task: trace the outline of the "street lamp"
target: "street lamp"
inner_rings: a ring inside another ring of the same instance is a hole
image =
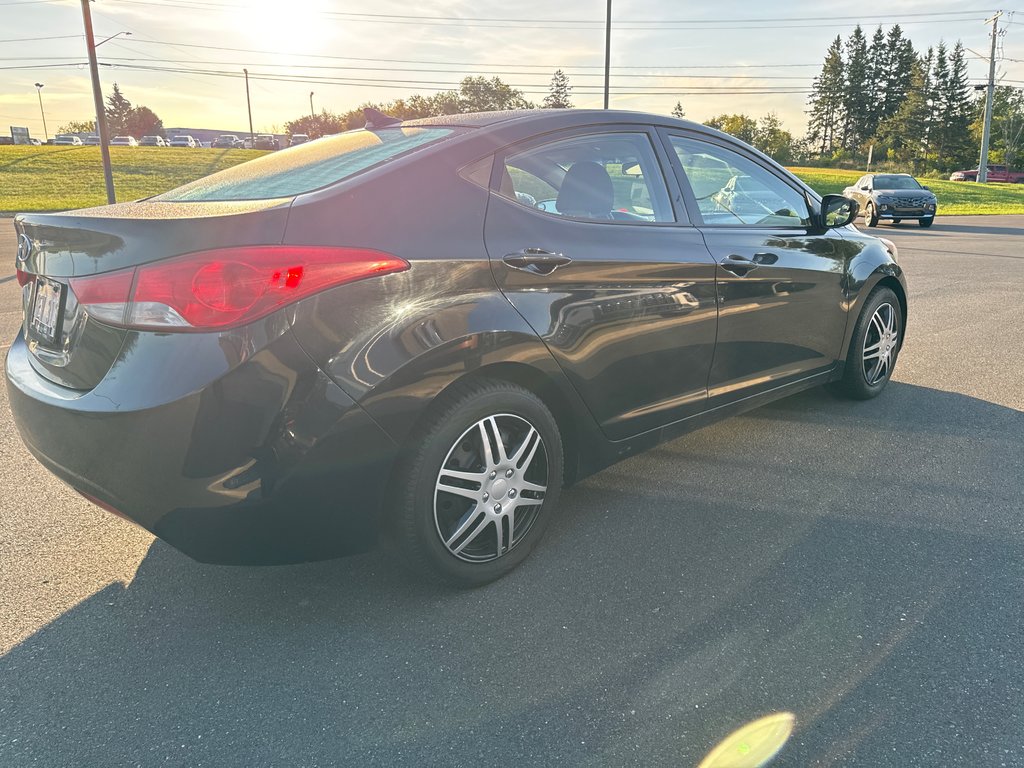
[[[312,134],[314,126],[315,118],[315,114],[313,104],[313,97],[314,93],[312,90],[309,95],[310,103],[310,111],[311,117],[310,130],[310,134]]]
[[[41,90],[44,86],[44,84],[38,82],[34,84],[37,89],[37,94],[39,98],[40,109],[44,130],[44,136],[46,141],[48,141],[48,135],[45,118],[45,114],[43,109],[43,105],[41,97]]]
[[[95,43],[94,47],[98,47],[104,43],[122,35],[127,36],[131,36],[132,33],[127,31],[121,31],[102,40],[96,43]]]

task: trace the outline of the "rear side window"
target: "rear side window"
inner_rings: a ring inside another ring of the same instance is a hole
[[[617,221],[633,223],[674,221],[666,185],[649,139],[644,133],[615,132],[581,135],[544,144],[509,156],[505,159],[498,190],[500,194],[525,206],[561,216],[594,221]]]
[[[294,196],[322,188],[419,148],[444,140],[455,133],[455,129],[430,127],[393,127],[371,131],[362,129],[331,136],[253,160],[211,175],[157,196],[153,200],[179,202],[271,199]]]

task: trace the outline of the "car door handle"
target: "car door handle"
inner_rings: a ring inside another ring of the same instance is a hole
[[[722,268],[733,273],[739,277],[743,277],[759,265],[749,258],[738,254],[729,254],[721,263]]]
[[[503,257],[503,262],[513,268],[539,275],[546,275],[551,273],[559,267],[571,263],[572,259],[560,253],[555,253],[539,248],[527,248],[522,251],[508,254]]]

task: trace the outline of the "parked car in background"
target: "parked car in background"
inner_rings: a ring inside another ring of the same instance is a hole
[[[272,135],[258,135],[255,139],[255,148],[261,150],[276,150],[280,148],[278,140]]]
[[[230,149],[233,148],[244,148],[244,143],[237,135],[229,134],[219,136],[213,141],[211,147],[216,148]]]
[[[131,136],[117,136],[112,139],[109,146],[118,146],[137,147],[139,144],[135,138]]]
[[[82,146],[83,144],[82,140],[78,135],[64,134],[60,134],[55,137],[54,142],[55,145],[68,146]]]
[[[293,134],[289,139],[289,146],[294,146],[303,144],[311,140],[307,134]]]
[[[24,323],[6,356],[7,398],[22,440],[45,466],[96,504],[133,520],[197,560],[222,563],[291,562],[355,553],[389,537],[404,563],[459,585],[480,585],[505,574],[529,555],[552,520],[562,487],[625,457],[732,413],[831,381],[850,398],[869,399],[883,391],[898,359],[907,313],[907,288],[894,246],[850,227],[857,204],[839,195],[820,196],[785,169],[748,146],[711,128],[665,116],[613,110],[528,110],[402,121],[374,113],[373,125],[258,158],[137,203],[14,218],[22,249],[17,278],[23,290]]]
[[[987,181],[992,182],[1015,183],[1024,183],[1024,172],[1020,171],[1013,171],[1006,165],[987,165]],[[950,181],[969,181],[976,182],[979,174],[979,169],[972,169],[970,170],[957,171],[950,175]]]
[[[932,226],[937,210],[937,198],[927,187],[923,186],[909,174],[893,174],[866,174],[853,185],[844,189],[843,195],[859,202],[866,226],[875,227],[880,220],[888,220],[898,225],[904,219],[917,220],[920,226],[926,228]]]
[[[169,145],[164,138],[160,136],[143,136],[141,140],[138,142],[140,146],[150,146],[165,147]]]
[[[83,143],[87,146],[100,146],[100,139],[99,135],[95,134],[91,134],[84,137]]]
[[[194,148],[201,145],[190,135],[179,135],[171,138],[169,142],[169,146],[174,147],[183,147]]]

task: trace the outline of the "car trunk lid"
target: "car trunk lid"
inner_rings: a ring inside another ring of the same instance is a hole
[[[19,244],[17,268],[23,287],[23,328],[37,373],[60,385],[79,390],[90,390],[104,377],[118,355],[130,331],[97,321],[79,305],[72,283],[74,279],[123,269],[213,247],[279,244],[286,228],[290,198],[256,201],[185,203],[141,201],[57,214],[21,214],[14,220]]]

